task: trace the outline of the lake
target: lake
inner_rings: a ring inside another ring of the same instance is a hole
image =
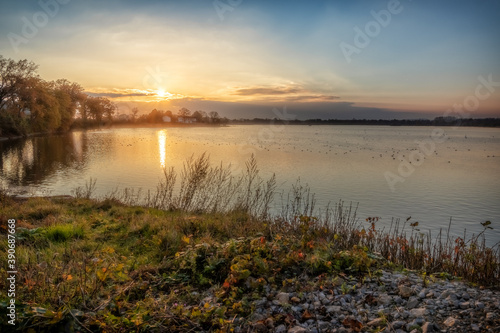
[[[96,179],[96,195],[102,195],[116,188],[154,189],[163,175],[163,167],[174,167],[178,174],[187,158],[207,152],[213,164],[230,164],[234,173],[239,174],[252,153],[256,156],[261,177],[267,178],[276,173],[279,191],[286,194],[299,178],[301,184],[309,186],[317,199],[316,208],[321,209],[340,200],[358,205],[357,215],[361,221],[370,216],[380,217],[380,226],[388,226],[393,218],[404,220],[411,216],[411,221],[418,221],[422,231],[446,229],[452,217],[452,235],[479,233],[482,229],[480,223],[490,220],[494,229],[486,232],[487,244],[492,245],[500,240],[500,129],[461,127],[446,127],[442,129],[431,127],[269,125],[235,125],[222,127],[115,128],[72,132],[68,134],[38,137],[0,142],[0,184],[25,193],[51,195],[70,194],[76,187],[85,185],[91,178]],[[275,199],[276,209],[281,208],[281,200],[278,194]]]

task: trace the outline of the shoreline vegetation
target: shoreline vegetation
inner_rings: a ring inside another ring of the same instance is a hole
[[[373,332],[390,331],[400,324],[412,329],[449,328],[468,330],[472,327],[492,332],[500,326],[491,293],[500,289],[500,246],[486,247],[483,233],[490,228],[490,221],[482,222],[484,229],[480,234],[452,239],[447,230],[433,235],[419,232],[418,222],[395,220],[388,230],[379,229],[377,216],[361,221],[356,217],[356,208],[340,202],[318,214],[313,193],[297,182],[283,199],[281,212],[272,216],[270,206],[275,198],[276,178],[262,179],[253,156],[246,164],[246,171],[240,176],[233,176],[228,167],[211,164],[207,155],[187,160],[179,175],[172,169],[166,169],[156,191],[142,192],[129,189],[117,190],[99,198],[94,196],[96,179],[71,192],[73,196],[20,198],[12,197],[6,190],[0,191],[0,249],[7,250],[7,219],[16,218],[17,298],[17,330],[43,332],[65,331],[94,332],[232,332],[309,332],[303,327],[328,327],[337,332]],[[453,299],[446,290],[441,295],[464,311],[470,307],[486,318],[481,322],[459,326],[468,319],[451,310],[448,318],[430,308],[408,310],[408,316],[399,317],[400,305],[417,307],[425,299],[442,300],[433,294],[437,284],[466,291]],[[0,301],[1,329],[12,329],[7,323],[7,299],[3,286]],[[7,256],[0,257],[0,281],[6,281]],[[348,303],[360,297],[361,308],[348,311]],[[466,302],[466,297],[482,294],[482,301]],[[377,290],[367,293],[366,285]],[[382,293],[394,290],[395,296]]]
[[[442,119],[426,120],[413,120],[409,119],[405,120],[378,120],[354,119],[350,120],[330,119],[320,119],[298,120],[286,121],[288,120],[261,118],[255,118],[253,119],[239,119],[227,120],[217,123],[202,122],[198,123],[178,123],[150,122],[129,122],[117,121],[100,124],[93,124],[89,123],[85,126],[73,126],[69,129],[65,131],[27,133],[20,135],[21,134],[0,135],[0,141],[13,140],[31,137],[62,134],[73,131],[84,130],[127,128],[185,128],[208,127],[222,127],[234,125],[264,125],[269,124],[278,125],[282,125],[337,126],[386,126],[405,127],[422,126],[445,127],[472,127],[495,128],[500,127],[500,118],[473,118],[463,119],[457,118],[446,120]]]

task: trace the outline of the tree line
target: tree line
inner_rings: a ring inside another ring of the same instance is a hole
[[[455,126],[476,127],[500,127],[500,118],[467,118],[445,117],[437,117],[433,119],[360,119],[328,119],[284,120],[275,118],[273,119],[265,118],[241,119],[231,120],[231,124],[267,124],[271,123],[278,124],[303,125],[373,125],[396,126]]]
[[[83,126],[99,123],[107,119],[111,120],[117,106],[106,98],[91,96],[85,93],[83,88],[77,83],[71,82],[65,79],[61,79],[54,81],[47,81],[41,78],[37,72],[38,66],[32,61],[7,59],[0,55],[0,135],[25,135],[31,133],[61,132],[69,130],[75,121],[75,114],[79,113]]]
[[[215,111],[208,112],[200,110],[192,112],[188,109],[184,107],[180,109],[175,113],[169,109],[168,111],[154,109],[149,113],[138,116],[139,111],[137,107],[133,108],[131,117],[121,122],[146,123],[154,123],[177,122],[186,122],[188,121],[198,123],[225,124],[229,122],[229,119],[222,117]]]

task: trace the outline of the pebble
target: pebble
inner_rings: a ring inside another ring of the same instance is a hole
[[[289,333],[306,333],[307,331],[308,330],[300,326],[294,326],[294,327],[289,329],[288,332]]]
[[[282,304],[288,304],[289,302],[289,295],[288,293],[280,292],[276,297],[276,301],[278,301],[278,304],[284,305]]]
[[[448,327],[452,327],[456,323],[456,319],[452,317],[448,317],[444,322],[443,324]]]
[[[409,298],[412,294],[413,296],[413,289],[407,286],[403,285],[402,284],[399,288],[399,293],[402,297],[407,298]]]
[[[443,332],[500,332],[500,291],[472,288],[461,282],[452,282],[439,280],[431,281],[427,280],[425,288],[421,277],[413,273],[402,274],[383,271],[379,279],[373,278],[361,284],[352,278],[345,278],[345,282],[357,286],[349,295],[343,293],[340,285],[334,285],[329,289],[304,291],[300,289],[300,284],[279,290],[271,288],[267,291],[269,296],[252,301],[255,310],[250,318],[251,327],[245,326],[235,328],[235,332],[253,331],[258,332],[299,333],[332,332],[339,333],[358,332],[367,332],[385,327],[385,332],[407,333],[412,332],[432,333]]]
[[[426,322],[422,325],[421,330],[422,328],[422,333],[430,333],[434,331],[433,326],[430,322]]]
[[[414,309],[410,310],[410,317],[416,318],[414,317],[423,317],[426,311],[426,308],[416,308],[418,309]]]
[[[416,307],[419,303],[419,300],[415,298],[411,298],[408,302],[406,306],[408,309],[412,309]]]

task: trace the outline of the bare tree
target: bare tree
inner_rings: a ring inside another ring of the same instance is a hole
[[[211,122],[215,123],[219,121],[220,117],[218,113],[219,112],[213,111],[212,110],[209,114],[210,120]]]
[[[137,116],[137,115],[139,111],[140,110],[136,107],[135,106],[132,110],[132,119],[135,123]]]
[[[188,109],[183,107],[183,108],[180,109],[177,114],[180,117],[189,117],[191,115],[191,111]]]

